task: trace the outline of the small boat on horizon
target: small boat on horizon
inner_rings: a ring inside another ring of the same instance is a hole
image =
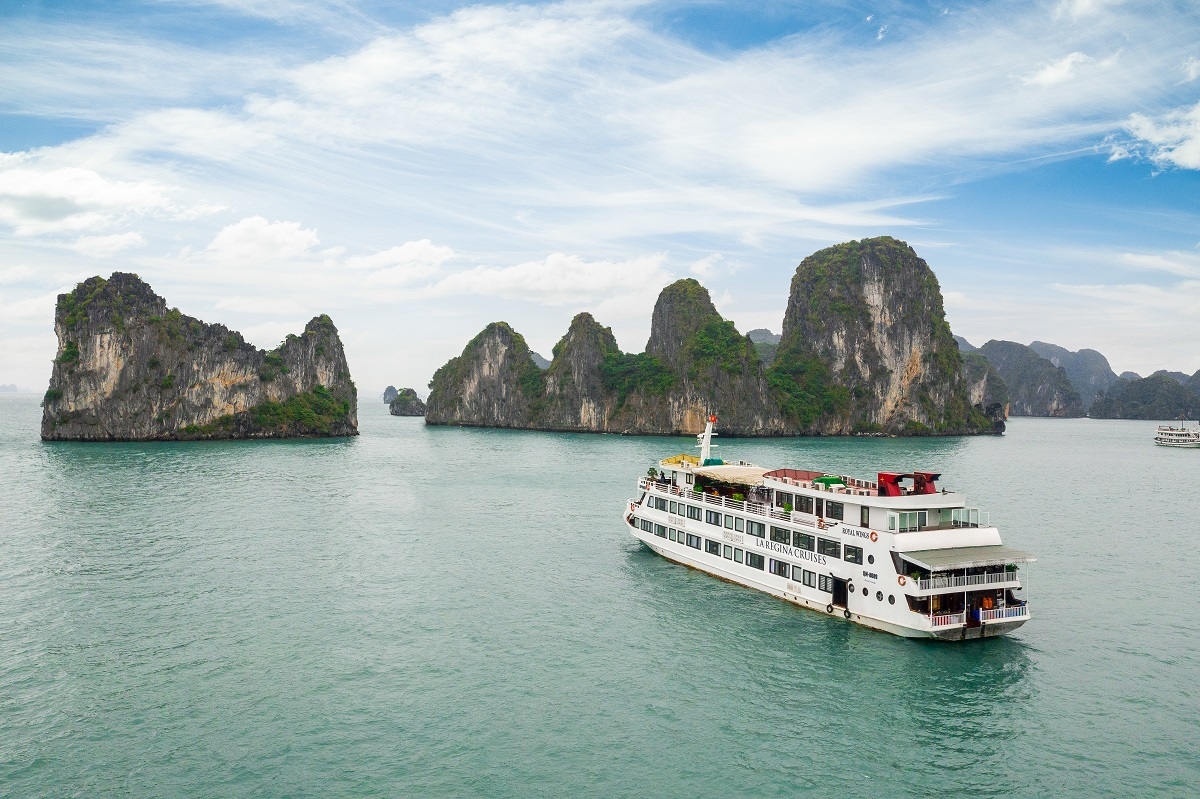
[[[725,580],[771,594],[797,605],[906,637],[957,641],[1007,634],[1030,619],[1019,566],[1036,561],[1034,555],[1005,546],[987,514],[966,505],[965,496],[937,488],[941,475],[933,472],[879,472],[875,481],[800,469],[768,469],[743,461],[728,463],[711,455],[716,417],[710,415],[704,431],[697,437],[700,456],[681,454],[661,460],[638,484],[638,498],[629,502],[624,517],[632,535],[660,556]]]

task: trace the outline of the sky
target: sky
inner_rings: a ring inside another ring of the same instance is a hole
[[[490,321],[505,320],[546,356],[576,313],[589,310],[631,353],[644,349],[656,294],[673,279],[696,276],[739,329],[780,329],[791,277],[803,257],[837,242],[887,234],[911,243],[940,279],[950,326],[977,346],[992,338],[1098,349],[1118,372],[1200,369],[1200,5],[1193,1],[1071,0],[979,2],[639,2],[628,0],[516,4],[286,0],[102,0],[93,3],[4,1],[0,3],[0,382],[43,391],[54,355],[53,310],[56,296],[89,276],[134,271],[184,314],[228,325],[266,349],[322,312],[338,325],[362,400],[391,384],[425,391],[433,372]]]

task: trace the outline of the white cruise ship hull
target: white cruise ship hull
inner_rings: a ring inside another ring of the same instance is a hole
[[[907,624],[872,614],[870,604],[879,602],[856,591],[854,598],[848,597],[847,606],[833,605],[831,595],[805,596],[804,586],[746,566],[647,533],[639,528],[632,528],[630,533],[652,551],[673,562],[701,571],[725,581],[764,592],[793,604],[822,614],[907,638],[959,641],[1004,635],[1022,626],[1029,618],[1028,613],[1016,619],[1002,621],[982,622],[978,626],[968,627],[965,622],[939,629],[931,626],[926,630],[912,624],[923,622],[924,616]]]

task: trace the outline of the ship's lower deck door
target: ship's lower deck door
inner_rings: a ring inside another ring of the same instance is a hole
[[[847,581],[842,579],[833,578],[833,597],[832,604],[838,607],[847,608]]]

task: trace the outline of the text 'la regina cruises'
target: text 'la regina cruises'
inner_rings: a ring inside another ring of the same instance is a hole
[[[967,507],[963,495],[937,489],[940,474],[879,472],[875,481],[794,469],[766,469],[746,462],[728,463],[711,456],[714,416],[710,416],[704,431],[698,436],[699,458],[684,453],[662,460],[649,476],[639,480],[639,499],[630,502],[625,517],[633,535],[654,551],[671,560],[812,609],[906,637],[962,640],[1007,634],[1029,620],[1029,606],[1021,596],[1021,565],[1035,561],[1032,555],[1003,545],[998,531],[978,509]]]

